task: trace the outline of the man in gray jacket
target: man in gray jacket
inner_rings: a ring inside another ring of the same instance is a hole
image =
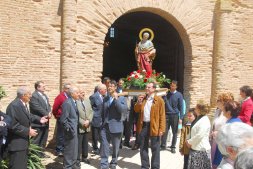
[[[91,125],[92,139],[92,144],[93,150],[95,154],[99,154],[98,142],[100,139],[99,140],[100,134],[100,128],[102,123],[102,119],[101,115],[102,111],[103,101],[104,98],[107,93],[107,89],[105,84],[99,84],[98,87],[97,91],[92,95],[89,97],[90,101],[93,111],[93,116]]]
[[[69,89],[70,97],[63,103],[62,108],[62,114],[60,117],[60,122],[63,126],[64,130],[64,141],[65,139],[64,146],[64,150],[63,169],[80,169],[80,167],[78,163],[77,164],[78,148],[78,123],[79,113],[76,104],[76,102],[79,98],[79,89],[76,87],[72,87]]]
[[[46,116],[49,118],[51,118],[51,106],[49,102],[49,100],[46,94],[45,93],[45,83],[42,81],[37,81],[34,86],[35,88],[35,90],[32,95],[31,99],[29,103],[30,107],[30,111],[31,113],[40,117]],[[31,125],[33,129],[37,130],[38,133],[39,134],[34,137],[32,137],[33,141],[33,143],[43,148],[45,148],[48,137],[49,127],[49,123],[42,124],[32,123]],[[41,156],[42,157],[49,157],[42,153]]]

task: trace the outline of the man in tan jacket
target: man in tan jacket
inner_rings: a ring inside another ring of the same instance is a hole
[[[85,91],[82,89],[80,89],[79,101],[78,99],[77,102],[77,107],[79,114],[79,121],[78,119],[79,125],[78,144],[78,155],[77,162],[80,166],[80,162],[83,162],[87,164],[90,164],[90,162],[88,158],[88,132],[90,132],[90,123],[92,119],[93,115],[92,109],[91,107],[90,100],[85,98]]]
[[[140,143],[141,169],[149,169],[150,167],[149,157],[148,153],[148,149],[149,139],[151,140],[151,148],[152,152],[151,165],[151,169],[159,169],[160,167],[160,138],[163,134],[165,131],[165,107],[163,99],[160,97],[155,95],[156,86],[157,85],[153,82],[147,84],[146,89],[146,97],[145,99],[142,95],[138,97],[138,101],[135,106],[134,108],[135,112],[140,112],[139,117],[137,124],[137,133],[139,133],[140,140],[144,140]]]

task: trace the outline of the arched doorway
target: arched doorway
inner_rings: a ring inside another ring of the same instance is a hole
[[[168,77],[173,80],[174,79],[179,81],[179,91],[183,92],[184,70],[184,49],[182,41],[176,29],[167,21],[159,15],[148,12],[132,12],[121,16],[113,23],[109,29],[105,39],[105,43],[103,57],[103,77],[107,76],[117,80],[122,77],[126,77],[130,72],[137,69],[134,53],[135,46],[139,41],[139,34],[140,30],[147,27],[153,30],[155,35],[153,42],[157,52],[156,57],[153,64],[153,68],[158,72],[162,72]]]

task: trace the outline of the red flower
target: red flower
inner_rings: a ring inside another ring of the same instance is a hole
[[[131,81],[131,77],[128,77],[128,81]]]
[[[138,75],[136,75],[133,77],[137,79],[138,77]]]
[[[137,69],[137,73],[140,73],[142,71],[138,70]]]
[[[144,81],[145,84],[147,82],[147,78],[145,78]]]
[[[147,72],[146,77],[146,78],[150,78],[151,77],[151,73],[149,72]]]

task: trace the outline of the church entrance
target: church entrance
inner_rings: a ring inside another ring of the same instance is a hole
[[[134,51],[136,44],[140,41],[139,36],[139,32],[144,28],[150,28],[154,33],[154,38],[152,41],[156,50],[156,57],[153,63],[153,68],[158,72],[163,72],[166,76],[172,80],[174,79],[179,82],[178,89],[179,91],[183,92],[184,74],[184,49],[182,41],[177,31],[173,25],[160,16],[149,12],[132,12],[121,16],[111,25],[105,38],[103,58],[103,77],[107,76],[113,79],[118,80],[119,78],[126,77],[131,71],[137,70],[137,66],[135,58]]]

